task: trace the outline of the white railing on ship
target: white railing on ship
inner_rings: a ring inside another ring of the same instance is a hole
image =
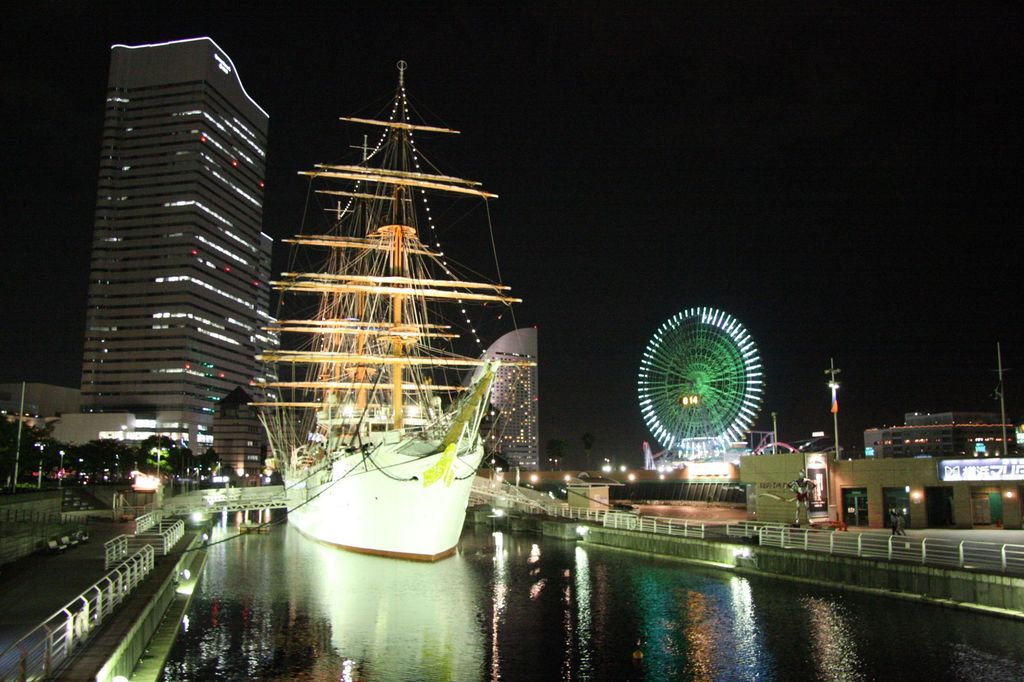
[[[896,535],[887,535],[879,533],[854,533],[783,527],[763,527],[758,530],[759,545],[781,548],[887,560],[899,560],[934,566],[973,569],[1005,573],[1024,574],[1024,545]]]
[[[0,680],[31,680],[52,678],[63,661],[82,644],[90,635],[139,584],[154,568],[154,552],[152,547],[147,546],[126,560],[0,654]]]

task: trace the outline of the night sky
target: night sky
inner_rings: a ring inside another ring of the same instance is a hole
[[[527,301],[516,309],[518,324],[539,326],[541,441],[562,437],[580,454],[582,432],[595,434],[594,455],[640,460],[640,443],[650,438],[637,408],[636,373],[647,339],[666,318],[690,306],[720,306],[744,323],[760,348],[766,372],[766,400],[756,427],[768,430],[776,410],[781,440],[797,440],[832,427],[825,374],[831,356],[841,369],[840,434],[846,447],[863,448],[862,429],[899,422],[907,411],[996,410],[996,341],[1002,341],[1008,416],[1018,420],[1024,392],[1024,345],[1020,336],[1021,119],[1024,13],[1019,3],[656,3],[634,8],[628,3],[471,4],[311,3],[25,3],[5,16],[2,77],[5,127],[0,260],[0,379],[79,385],[90,245],[109,47],[209,35],[230,55],[249,94],[271,114],[264,230],[277,239],[296,232],[307,187],[295,172],[348,155],[363,130],[343,127],[337,116],[376,114],[395,88],[395,60],[406,59],[408,90],[426,122],[458,128],[463,134],[431,146],[430,158],[447,173],[477,179],[502,198],[490,205],[503,280]],[[493,260],[484,222],[472,215],[440,235],[447,253],[486,272]]]

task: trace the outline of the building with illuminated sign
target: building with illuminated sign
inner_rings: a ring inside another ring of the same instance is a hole
[[[944,528],[1001,527],[1019,529],[1024,525],[1024,458],[974,457],[963,458],[893,457],[878,459],[836,460],[823,456],[824,473],[817,479],[816,491],[823,486],[827,489],[827,519],[850,526],[883,528],[889,525],[889,510],[898,510],[904,517],[907,528]],[[796,502],[792,484],[804,470],[814,480],[812,456],[803,452],[741,457],[740,479],[747,489],[746,499],[749,518],[764,521],[792,523]]]
[[[865,456],[880,458],[907,457],[993,457],[1016,452],[1016,443],[1013,437],[1014,427],[1010,424],[1006,425],[1007,440],[1005,453],[1003,445],[1003,426],[998,415],[993,413],[944,412],[932,414],[909,413],[905,415],[905,424],[901,426],[867,429],[864,433]]]
[[[499,338],[484,354],[484,359],[530,359],[535,363],[528,367],[507,365],[499,367],[492,390],[491,401],[493,414],[486,424],[486,441],[489,449],[500,454],[512,465],[528,470],[537,470],[539,463],[539,448],[537,344],[537,328],[531,327],[512,331]]]
[[[183,441],[196,452],[212,442],[212,422],[221,399],[237,386],[248,386],[261,372],[254,355],[274,343],[261,328],[268,321],[271,238],[261,231],[268,115],[245,91],[231,58],[209,37],[151,45],[113,45],[107,92],[92,250],[82,376],[82,413],[120,413],[121,429],[142,437],[158,432]]]

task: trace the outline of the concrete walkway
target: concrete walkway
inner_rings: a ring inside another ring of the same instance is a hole
[[[0,584],[0,652],[52,615],[105,575],[107,571],[104,566],[104,543],[116,536],[133,531],[133,523],[116,523],[108,521],[94,521],[88,524],[90,540],[57,554],[38,552],[3,566]]]
[[[95,680],[105,665],[117,654],[119,658],[131,659],[128,665],[134,667],[137,656],[132,655],[136,649],[140,655],[148,643],[148,636],[141,641],[132,639],[133,631],[146,615],[153,621],[154,630],[164,616],[162,608],[158,614],[151,611],[161,595],[174,577],[176,566],[196,537],[198,531],[187,531],[174,550],[166,556],[157,556],[153,571],[128,598],[89,639],[59,670],[57,675],[60,680],[85,682]],[[177,619],[173,624],[169,641],[165,643],[168,651],[176,633]],[[197,558],[196,551],[188,552],[189,559]],[[196,580],[201,566],[201,561],[196,570]]]
[[[940,538],[958,542],[962,541],[983,542],[998,544],[1011,544],[1024,545],[1024,530],[983,528],[967,529],[939,528],[926,528],[924,529],[907,529],[907,537],[924,538]],[[878,533],[890,536],[891,530],[887,528],[862,528],[849,528],[850,532]]]

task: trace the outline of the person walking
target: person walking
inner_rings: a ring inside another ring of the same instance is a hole
[[[906,536],[905,527],[905,518],[903,512],[896,512],[896,526],[894,534]]]
[[[890,508],[888,518],[890,529],[891,527],[891,534],[896,536],[898,528],[898,517],[895,508]]]

